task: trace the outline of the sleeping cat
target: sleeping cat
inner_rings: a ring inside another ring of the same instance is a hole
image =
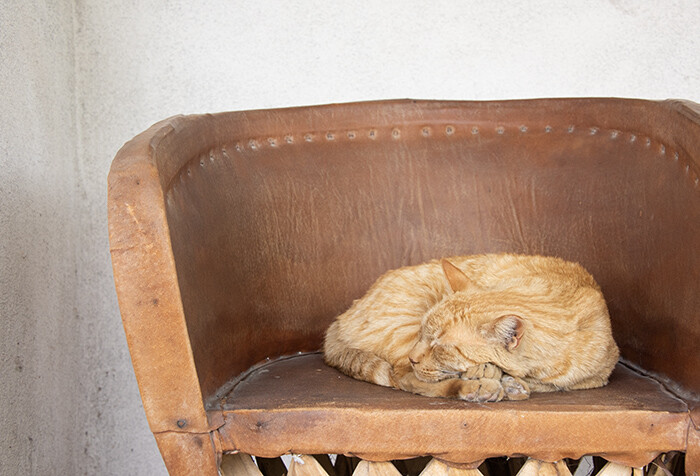
[[[530,393],[593,388],[605,385],[619,357],[619,351],[613,339],[607,307],[599,287],[590,274],[579,264],[552,257],[505,254],[483,254],[432,261],[387,272],[377,280],[367,293],[334,321],[327,331],[323,349],[326,363],[354,378],[423,395],[458,398],[477,402],[526,399]]]

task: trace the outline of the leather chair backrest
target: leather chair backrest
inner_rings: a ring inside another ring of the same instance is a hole
[[[319,349],[327,326],[387,270],[444,256],[496,252],[554,255],[582,263],[598,280],[608,301],[615,336],[624,357],[650,371],[668,376],[692,391],[700,392],[700,318],[700,190],[698,186],[699,124],[697,112],[684,104],[613,100],[542,100],[475,103],[396,101],[176,118],[154,149],[192,349],[204,395],[209,396],[232,375],[268,357]]]

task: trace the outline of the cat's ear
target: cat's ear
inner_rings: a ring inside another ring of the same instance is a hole
[[[523,321],[518,315],[504,315],[495,320],[491,327],[491,335],[496,341],[504,346],[507,350],[511,351],[515,349],[519,346],[524,330]]]
[[[463,291],[473,285],[472,281],[466,276],[467,275],[449,261],[446,259],[442,259],[441,262],[443,270],[451,288],[454,292]]]

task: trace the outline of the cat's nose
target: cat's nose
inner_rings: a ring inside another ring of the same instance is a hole
[[[409,353],[409,362],[413,365],[419,364],[425,355],[428,347],[424,342],[418,342],[414,346]]]

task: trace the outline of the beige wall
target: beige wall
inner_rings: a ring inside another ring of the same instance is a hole
[[[120,1],[87,0],[36,2],[5,0],[0,5],[0,371],[0,474],[164,474],[164,469],[143,415],[116,305],[108,251],[106,217],[106,177],[111,159],[122,143],[154,122],[174,114],[402,97],[428,98],[487,99],[556,96],[622,96],[652,98],[677,97],[700,101],[700,4],[697,0],[653,1],[622,0],[499,2],[487,0],[440,2],[408,1],[345,2],[305,1],[242,2],[230,0],[188,2],[180,0]]]
[[[0,5],[0,474],[53,474],[52,468],[70,470],[82,453],[79,418],[83,407],[76,405],[87,385],[80,377],[80,331],[82,323],[76,308],[77,277],[76,266],[78,212],[76,208],[76,133],[73,25],[72,5],[33,5],[23,0],[9,0]]]

